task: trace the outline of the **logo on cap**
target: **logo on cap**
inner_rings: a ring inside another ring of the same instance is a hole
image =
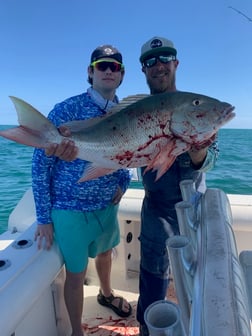
[[[112,49],[110,48],[105,48],[104,51],[107,55],[112,55],[114,53]]]
[[[150,45],[151,48],[157,48],[162,46],[162,41],[158,39],[154,39],[154,41],[153,39]]]

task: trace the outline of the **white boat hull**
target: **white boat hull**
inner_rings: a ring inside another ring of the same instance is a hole
[[[1,336],[57,336],[70,336],[70,326],[63,300],[63,289],[64,271],[62,259],[56,245],[49,251],[38,251],[36,245],[33,241],[35,226],[35,214],[32,193],[28,190],[9,218],[8,229],[0,238],[0,324]],[[114,254],[112,276],[114,289],[118,293],[126,297],[135,309],[138,295],[139,245],[138,237],[140,229],[140,210],[144,191],[139,189],[129,189],[124,196],[120,205],[119,216],[121,235],[121,242]],[[87,334],[98,335],[119,335],[120,330],[126,335],[137,335],[138,331],[134,313],[130,319],[120,319],[109,310],[98,305],[96,301],[99,286],[96,275],[93,260],[90,260],[87,278],[88,284],[84,286],[85,295],[83,323]],[[247,250],[251,250],[252,234],[252,195],[228,195],[232,211],[233,221],[233,229],[236,241],[238,253]],[[22,248],[18,249],[13,248],[12,243],[21,241]],[[9,261],[11,266],[7,267]],[[31,246],[27,247],[31,241]]]

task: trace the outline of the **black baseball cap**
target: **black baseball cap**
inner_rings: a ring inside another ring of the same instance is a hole
[[[98,47],[92,52],[91,57],[91,63],[92,63],[102,58],[110,58],[114,59],[120,63],[123,63],[122,56],[122,54],[116,48],[111,45],[103,45]]]

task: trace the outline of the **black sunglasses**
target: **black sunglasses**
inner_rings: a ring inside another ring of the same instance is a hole
[[[114,61],[99,61],[99,60],[92,63],[91,62],[91,66],[92,66],[96,69],[103,72],[107,70],[108,67],[112,72],[117,72],[121,71],[124,67],[125,66],[121,63]]]
[[[168,56],[160,55],[159,56],[155,56],[150,58],[143,61],[143,66],[150,68],[157,64],[158,59],[161,63],[166,64],[172,61],[176,60],[176,56],[172,55],[166,55]]]

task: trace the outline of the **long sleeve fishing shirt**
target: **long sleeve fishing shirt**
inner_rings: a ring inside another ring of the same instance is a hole
[[[63,209],[81,211],[93,211],[105,208],[110,204],[119,186],[124,193],[130,184],[130,175],[129,171],[125,169],[121,169],[111,174],[106,175],[96,179],[79,183],[77,182],[82,175],[88,162],[83,160],[77,159],[71,162],[64,161],[55,156],[47,157],[43,149],[35,149],[32,164],[32,186],[34,195],[38,224],[44,224],[51,223],[51,209]],[[115,103],[104,99],[95,91],[90,87],[87,92],[70,98],[56,105],[53,110],[49,113],[48,118],[57,127],[66,122],[76,120],[82,120],[96,117],[105,114]]]

